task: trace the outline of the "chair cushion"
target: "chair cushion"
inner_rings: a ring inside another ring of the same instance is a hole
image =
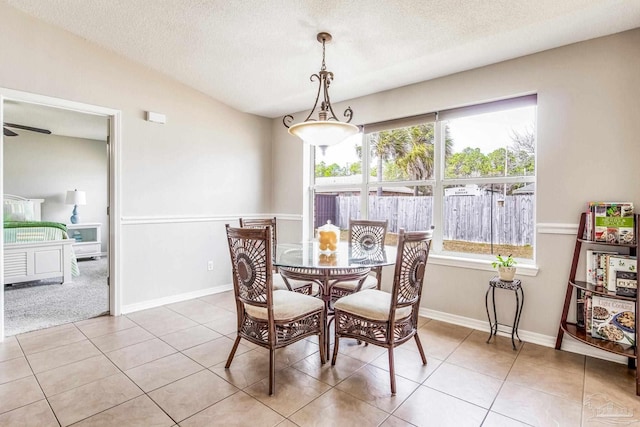
[[[278,321],[282,320],[286,320],[302,316],[313,311],[324,309],[324,303],[321,299],[286,290],[273,290],[273,303],[274,319]],[[251,316],[258,319],[268,320],[267,309],[263,307],[256,307],[245,303],[245,311]]]
[[[282,276],[278,273],[274,273],[272,277],[273,285],[273,290],[289,290]],[[291,286],[291,290],[295,290],[306,285],[310,284],[310,282],[297,280],[288,279],[288,281]]]
[[[279,273],[274,273],[272,276],[273,290],[288,290],[288,288],[285,283],[282,277]]]
[[[356,315],[365,318],[378,321],[384,321],[389,319],[389,314],[391,302],[391,294],[383,291],[372,289],[367,289],[341,298],[336,301],[334,305],[335,309]],[[411,314],[411,306],[400,308],[396,310],[395,320],[405,318]]]
[[[377,287],[377,281],[376,277],[372,275],[368,275],[365,279],[362,285],[361,290],[368,289],[373,289]],[[334,287],[336,287],[353,291],[357,288],[359,281],[357,280],[346,281],[337,283]]]

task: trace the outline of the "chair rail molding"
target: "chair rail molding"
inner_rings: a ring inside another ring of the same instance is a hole
[[[536,223],[536,229],[539,234],[555,234],[576,235],[578,228],[578,223]]]
[[[223,215],[160,215],[138,216],[121,216],[121,225],[134,225],[157,224],[180,223],[215,222],[222,222],[237,221],[239,217],[246,218],[270,218],[275,217],[281,220],[302,221],[302,215],[265,213],[255,214],[257,213],[250,214],[241,213],[231,215],[227,214]]]

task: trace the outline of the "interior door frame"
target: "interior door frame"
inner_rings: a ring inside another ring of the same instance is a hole
[[[4,100],[36,104],[51,107],[77,111],[83,113],[100,115],[109,118],[109,138],[107,142],[108,160],[108,205],[109,213],[108,218],[109,228],[108,249],[109,271],[109,303],[110,315],[118,317],[121,313],[121,297],[122,293],[120,284],[121,270],[120,260],[121,246],[120,232],[121,228],[120,199],[121,181],[120,177],[121,163],[121,111],[116,109],[88,104],[52,97],[4,88],[0,87],[0,121],[4,121]],[[0,247],[0,283],[2,283],[2,292],[0,292],[0,342],[4,340],[4,246],[3,243]],[[0,165],[4,163],[4,136],[0,133]],[[0,176],[0,194],[4,195],[4,175],[3,172]],[[0,224],[0,230],[4,227]]]

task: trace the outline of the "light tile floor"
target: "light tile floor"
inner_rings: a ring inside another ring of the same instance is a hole
[[[231,425],[266,426],[491,426],[588,426],[611,425],[640,426],[640,397],[635,396],[634,372],[626,366],[526,343],[514,351],[508,338],[500,337],[486,344],[487,333],[423,318],[419,332],[429,363],[423,366],[413,340],[396,349],[397,396],[390,396],[387,351],[374,346],[357,345],[354,340],[342,340],[336,366],[320,364],[316,337],[304,340],[277,352],[276,394],[268,396],[268,352],[243,340],[229,371],[223,367],[235,336],[235,308],[232,292],[227,292],[117,317],[103,317],[10,337],[0,344],[0,426],[227,426]]]

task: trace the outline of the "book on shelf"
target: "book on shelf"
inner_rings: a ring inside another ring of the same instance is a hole
[[[607,291],[616,293],[617,289],[617,278],[618,280],[617,272],[637,273],[637,261],[635,256],[625,255],[605,255],[606,263],[605,275]]]
[[[604,288],[605,284],[605,274],[607,263],[607,257],[619,254],[614,251],[601,251],[588,249],[585,253],[586,254],[585,261],[586,271],[585,280],[587,284],[593,285],[597,288]],[[583,328],[590,334],[592,317],[591,310],[591,299],[592,293],[581,289],[577,289],[576,296],[576,326]]]
[[[616,244],[633,244],[635,240],[634,231],[634,227],[633,202],[589,202],[586,216],[585,231],[583,238],[597,242]]]
[[[635,302],[606,297],[597,295],[593,295],[591,299],[591,325],[590,329],[592,337],[605,340],[617,342],[623,344],[635,345]]]
[[[591,328],[591,319],[592,315],[591,310],[591,306],[592,292],[582,289],[577,288],[576,322],[576,326],[580,328],[584,328],[588,334],[590,334]]]
[[[587,291],[584,290],[577,287],[576,292],[576,326],[580,328],[585,328],[586,324],[585,320],[586,314],[585,302],[586,296]]]
[[[588,291],[585,291],[585,295],[584,300],[585,300],[584,307],[585,329],[587,334],[590,334],[592,327],[592,293]]]
[[[616,271],[616,295],[630,297],[637,297],[637,272]]]
[[[586,272],[585,281],[589,284],[600,286],[605,286],[606,266],[607,266],[606,259],[606,255],[616,255],[619,253],[615,251],[608,251],[590,250],[592,249],[586,251],[585,263],[586,267]]]

